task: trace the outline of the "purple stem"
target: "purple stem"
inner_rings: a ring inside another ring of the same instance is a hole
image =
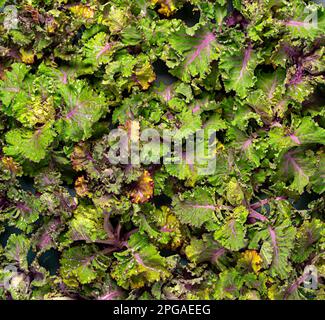
[[[192,205],[193,208],[200,209],[208,209],[215,210],[216,208],[215,206],[211,205]]]
[[[251,209],[256,209],[269,203],[271,199],[264,199],[251,205],[250,206]],[[285,200],[288,198],[284,196],[280,196],[273,199],[277,201]]]
[[[248,218],[252,218],[263,222],[268,221],[268,218],[254,210],[255,209],[250,209],[250,213],[248,217]]]
[[[201,43],[195,47],[196,49],[194,53],[188,58],[186,65],[188,65],[192,63],[197,57],[199,57],[202,51],[210,46],[211,42],[215,40],[215,38],[214,34],[210,32],[211,33],[206,34]]]
[[[299,145],[301,145],[301,143],[298,137],[294,134],[290,134],[289,136],[293,142],[294,142]]]
[[[304,274],[296,280],[286,291],[284,296],[284,300],[288,300],[287,299],[293,292],[297,290],[300,285],[307,279],[308,275],[309,274]]]
[[[276,234],[274,229],[270,226],[268,226],[269,233],[271,238],[272,245],[274,250],[274,261],[277,262],[278,258],[279,252],[277,244]]]
[[[121,295],[122,292],[121,292],[117,290],[118,291],[115,291],[107,293],[104,295],[98,298],[97,300],[112,300],[117,297]]]
[[[96,56],[97,61],[103,54],[104,54],[109,50],[110,50],[113,44],[111,43],[107,43],[99,52]]]
[[[240,73],[239,79],[241,79],[243,77],[245,69],[246,69],[250,58],[253,51],[252,45],[250,44],[249,44],[245,51],[243,60],[242,67]]]
[[[220,258],[219,257],[223,255],[226,251],[224,248],[220,248],[220,249],[215,250],[213,254],[212,255],[211,260],[213,263],[218,262],[216,261]]]

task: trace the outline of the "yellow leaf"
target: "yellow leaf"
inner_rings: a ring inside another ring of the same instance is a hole
[[[154,182],[151,176],[148,171],[145,171],[139,179],[135,188],[131,191],[130,195],[133,203],[143,203],[148,202],[151,197],[153,196]]]
[[[151,65],[148,60],[142,66],[135,71],[135,75],[134,79],[138,85],[139,83],[143,90],[147,90],[150,86],[150,85],[156,78],[156,74],[155,74]]]
[[[77,5],[75,5],[69,8],[72,13],[76,16],[82,18],[88,19],[92,19],[94,17],[95,13],[95,11],[91,8],[88,6],[83,5],[79,4]]]
[[[33,126],[37,124],[44,124],[52,120],[54,120],[55,116],[55,109],[53,103],[53,97],[44,98],[38,95],[36,96],[31,96],[30,100],[26,106],[26,112],[19,116],[18,120],[25,124],[31,125]]]
[[[268,290],[268,298],[271,300],[278,300],[276,299],[278,292],[278,286],[276,285],[272,285]]]
[[[91,194],[90,193],[88,189],[87,182],[87,180],[83,177],[85,176],[82,176],[78,177],[75,183],[75,188],[76,192],[80,197],[84,197]]]
[[[31,51],[25,51],[22,47],[20,50],[21,58],[22,62],[26,63],[27,64],[33,64],[34,62],[34,56],[35,56],[33,52]]]
[[[256,273],[258,273],[260,271],[262,262],[263,261],[258,252],[254,250],[247,250],[241,254],[241,258],[239,259],[239,263],[242,265],[246,266],[248,269],[252,270]]]
[[[4,157],[1,159],[2,165],[3,163],[4,168],[11,172],[11,174],[17,175],[21,175],[22,174],[22,170],[21,166],[17,163],[16,163],[12,157]]]
[[[51,17],[46,20],[46,31],[49,33],[54,33],[58,27],[59,25],[53,17]]]
[[[74,146],[74,149],[71,155],[71,159],[72,165],[74,170],[79,171],[80,171],[84,170],[86,166],[89,161],[88,157],[88,151],[86,145],[82,142],[77,145]]]
[[[151,0],[151,3],[155,5],[156,4],[158,3],[160,6],[160,8],[158,10],[159,13],[168,17],[172,15],[175,12],[176,8],[172,0]]]

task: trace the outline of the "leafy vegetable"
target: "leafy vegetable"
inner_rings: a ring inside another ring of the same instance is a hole
[[[0,0],[0,299],[29,300],[51,299],[202,300],[256,300],[295,299],[324,300],[325,133],[325,10],[320,1],[298,0],[232,0],[142,0],[80,1]]]

